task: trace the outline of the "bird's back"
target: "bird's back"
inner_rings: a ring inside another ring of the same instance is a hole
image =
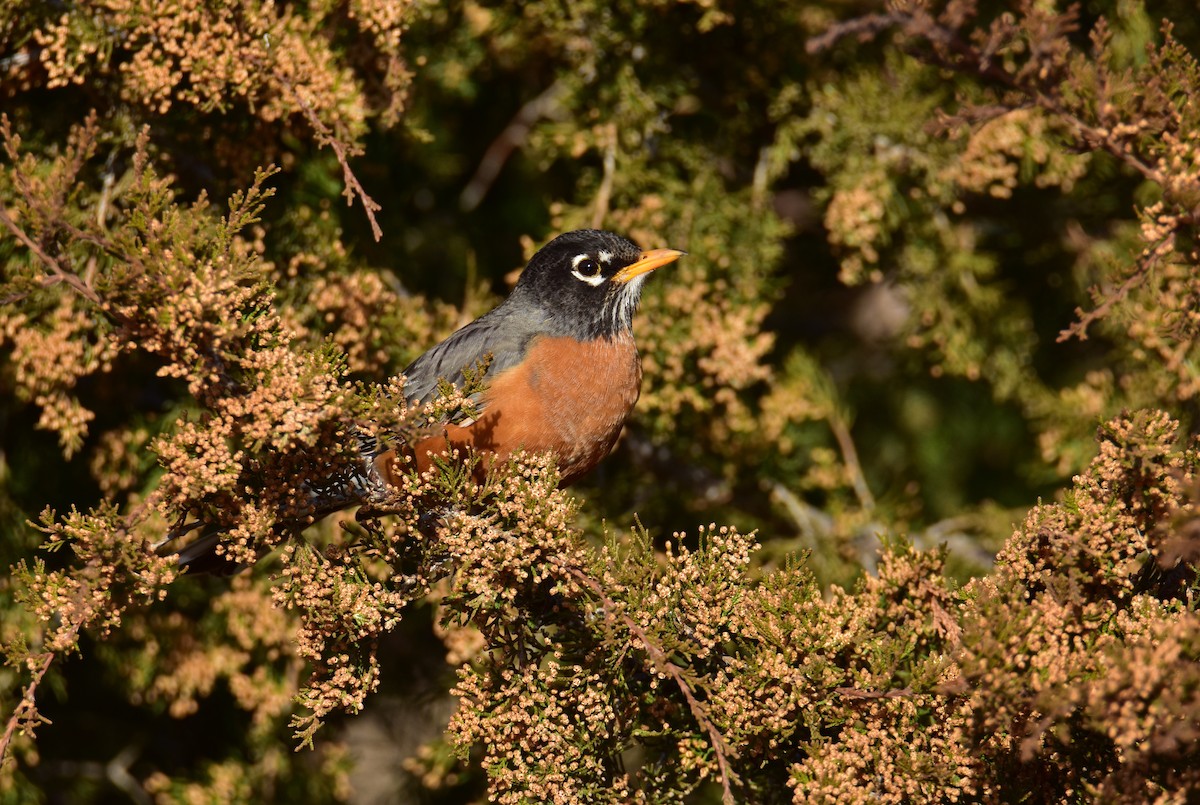
[[[546,316],[536,309],[507,302],[466,325],[413,361],[403,372],[406,378],[405,394],[411,402],[426,403],[435,396],[439,380],[443,379],[457,386],[465,380],[464,371],[470,371],[489,358],[487,376],[494,377],[522,361],[533,338],[545,331],[549,323]]]

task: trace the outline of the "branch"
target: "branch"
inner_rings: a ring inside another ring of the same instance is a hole
[[[615,175],[617,142],[618,136],[615,124],[610,124],[607,128],[608,140],[604,152],[603,167],[604,171],[601,183],[596,196],[591,226],[594,229],[599,229],[608,212]]]
[[[866,690],[849,687],[839,687],[834,689],[834,692],[848,699],[874,700],[881,699],[895,699],[912,697],[914,693],[911,688],[906,688],[881,691]]]
[[[641,626],[622,610],[618,603],[606,594],[597,580],[576,568],[559,566],[597,597],[602,605],[605,619],[612,625],[619,618],[627,630],[638,639],[651,662],[659,672],[671,678],[681,691],[695,720],[707,733],[717,762],[722,784],[724,805],[733,805],[735,801],[732,790],[732,783],[736,781],[736,776],[730,768],[728,758],[732,753],[720,732],[710,719],[702,703],[697,700],[691,685],[685,677],[683,669],[668,659],[666,653],[650,639]]]
[[[104,305],[100,296],[76,274],[66,269],[55,259],[48,254],[24,232],[8,214],[6,210],[0,207],[0,221],[57,277],[59,281],[65,282],[84,297],[98,306]]]
[[[38,713],[35,698],[36,690],[47,672],[55,656],[54,652],[48,652],[37,656],[39,661],[34,668],[34,674],[30,684],[23,690],[22,698],[8,720],[4,733],[0,738],[0,766],[2,766],[6,758],[12,738],[21,726],[37,720],[43,723],[50,722]]]
[[[289,78],[278,70],[274,70],[275,77],[290,94],[302,111],[315,132],[318,144],[322,146],[328,145],[334,152],[337,159],[343,170],[344,191],[343,195],[347,200],[348,206],[352,206],[356,196],[360,199],[370,224],[374,238],[377,242],[381,240],[383,233],[375,215],[382,208],[365,190],[349,165],[349,148],[337,138],[325,123],[321,120],[312,107],[303,97]]]
[[[789,489],[778,481],[770,481],[770,499],[784,508],[792,520],[806,549],[815,554],[818,550],[820,541],[828,537],[833,532],[833,518],[828,514],[800,499]]]
[[[838,444],[853,487],[863,509],[869,513],[875,509],[875,501],[868,485],[852,438],[849,429],[841,415],[835,409],[827,419],[830,428]]]
[[[1066,110],[1054,99],[1039,92],[1033,98],[1038,106],[1056,116],[1074,130],[1079,139],[1092,148],[1103,151],[1139,173],[1145,178],[1166,189],[1166,183],[1160,171],[1134,155],[1125,142],[1086,123],[1073,113]]]
[[[1173,231],[1163,238],[1151,249],[1146,250],[1139,259],[1132,274],[1124,281],[1118,289],[1106,298],[1092,310],[1086,312],[1081,308],[1076,308],[1076,314],[1080,319],[1061,331],[1056,340],[1059,344],[1075,336],[1082,341],[1087,339],[1087,329],[1092,323],[1105,317],[1114,305],[1126,298],[1128,294],[1144,282],[1149,275],[1151,270],[1163,252],[1170,249],[1174,243]]]
[[[823,33],[807,40],[805,47],[807,54],[814,55],[830,49],[841,39],[850,36],[855,36],[861,42],[869,41],[885,30],[898,25],[905,20],[905,16],[899,13],[890,14],[869,14],[832,25]]]
[[[459,200],[460,209],[467,213],[477,208],[493,184],[512,153],[524,144],[534,124],[542,118],[548,117],[558,108],[560,99],[565,92],[565,86],[561,80],[557,80],[538,95],[523,105],[510,122],[487,148],[474,174],[462,191]]]

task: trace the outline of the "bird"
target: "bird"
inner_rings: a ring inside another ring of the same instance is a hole
[[[469,323],[421,355],[403,370],[405,395],[411,405],[422,405],[434,399],[444,381],[462,389],[477,366],[486,366],[482,389],[473,395],[474,419],[443,425],[434,432],[386,449],[375,439],[363,438],[359,465],[307,483],[308,511],[294,531],[338,510],[371,503],[385,489],[400,486],[401,475],[414,467],[424,473],[444,456],[454,453],[477,456],[476,472],[481,474],[518,451],[554,454],[562,487],[568,486],[595,468],[612,450],[640,395],[642,368],[632,330],[644,283],[652,272],[681,258],[686,252],[669,248],[643,250],[629,238],[607,231],[583,228],[556,236],[532,256],[509,296],[492,310]],[[211,569],[211,555],[220,538],[219,530],[193,523],[177,526],[159,546],[159,553],[177,552],[179,564],[190,570]],[[177,545],[188,532],[199,530],[184,546]]]

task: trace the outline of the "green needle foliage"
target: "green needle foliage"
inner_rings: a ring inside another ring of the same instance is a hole
[[[1185,802],[1200,785],[1200,441],[1200,61],[1200,29],[1187,2],[1023,3],[1011,11],[970,0],[804,4],[724,0],[403,3],[387,0],[56,4],[18,0],[0,9],[0,566],[0,801],[844,802]],[[453,456],[423,476],[412,470],[372,508],[306,521],[307,483],[353,465],[363,436],[395,443],[471,414],[470,387],[410,408],[398,374],[410,360],[503,297],[523,260],[558,231],[597,226],[690,254],[650,281],[635,329],[645,371],[641,400],[615,453],[578,487],[560,490],[551,455],[521,455],[478,480],[472,455]],[[236,576],[185,575],[154,546],[197,521],[220,528],[222,553],[246,567]]]

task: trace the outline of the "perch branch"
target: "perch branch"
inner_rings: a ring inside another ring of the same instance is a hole
[[[707,733],[720,773],[723,792],[722,799],[724,805],[732,805],[735,801],[732,790],[732,784],[736,778],[730,767],[728,758],[731,752],[723,736],[709,717],[703,705],[696,697],[691,685],[685,677],[682,668],[670,661],[665,652],[653,642],[638,623],[622,611],[617,603],[605,593],[598,581],[576,568],[564,567],[565,571],[598,598],[602,605],[605,619],[612,625],[619,619],[624,626],[641,644],[647,656],[658,671],[672,679],[682,693],[693,717]]]

